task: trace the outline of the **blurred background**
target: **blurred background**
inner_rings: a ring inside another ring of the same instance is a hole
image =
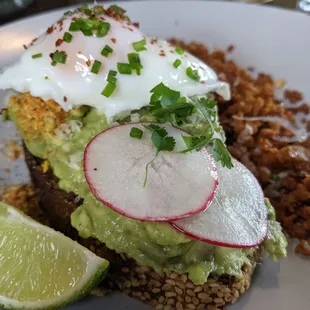
[[[20,18],[28,16],[34,14],[50,10],[67,6],[76,5],[84,3],[91,3],[91,1],[81,0],[0,0],[0,25],[14,20]],[[310,0],[238,0],[242,2],[261,3],[267,5],[278,6],[291,9],[295,9],[301,7],[306,11],[310,12]],[[125,1],[131,1],[129,0],[122,0]]]

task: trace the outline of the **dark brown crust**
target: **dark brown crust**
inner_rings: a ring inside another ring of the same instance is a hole
[[[206,283],[200,286],[194,284],[185,274],[181,275],[174,273],[166,272],[158,273],[151,269],[145,266],[138,266],[134,260],[128,258],[123,254],[118,255],[113,251],[109,250],[106,246],[92,239],[83,239],[78,236],[77,232],[70,224],[70,215],[78,206],[75,199],[76,195],[61,190],[58,186],[58,180],[50,169],[45,174],[42,170],[42,160],[35,157],[24,146],[25,152],[25,159],[29,169],[33,183],[38,192],[40,203],[52,227],[62,232],[86,246],[98,255],[112,262],[108,277],[102,285],[105,291],[106,288],[119,290],[124,293],[130,296],[152,305],[156,309],[170,310],[174,309],[181,310],[196,310],[208,308],[210,310],[221,309],[227,304],[233,303],[249,288],[252,274],[256,265],[260,258],[261,250],[259,247],[251,259],[251,266],[242,266],[243,278],[239,280],[232,276],[221,276],[211,275]]]

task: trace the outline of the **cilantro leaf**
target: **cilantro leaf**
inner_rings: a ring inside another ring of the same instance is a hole
[[[180,92],[173,90],[166,86],[162,83],[160,83],[151,90],[152,95],[150,101],[149,109],[153,116],[159,117],[169,113],[169,114],[174,113],[179,117],[183,117],[188,115],[192,113],[194,107],[186,101],[186,98],[180,96]]]
[[[212,140],[212,146],[210,149],[211,154],[212,154],[214,159],[217,161],[221,162],[222,166],[227,168],[230,169],[234,167],[232,162],[232,158],[225,145],[220,139],[216,138]]]
[[[163,138],[167,136],[167,134],[168,134],[166,129],[155,124],[152,124],[148,125],[143,125],[144,127],[145,128],[152,132],[156,132]]]
[[[146,172],[144,182],[144,187],[146,186],[148,174],[148,168],[151,163],[154,162],[158,155],[160,151],[173,151],[176,143],[174,137],[168,135],[167,129],[159,126],[160,125],[153,124],[149,124],[151,125],[143,125],[146,129],[152,132],[152,136],[151,138],[152,142],[156,149],[156,153],[154,157],[146,166]]]
[[[187,147],[188,148],[180,152],[183,153],[185,153],[190,152],[194,150],[199,151],[208,144],[209,144],[211,139],[213,135],[213,133],[211,130],[208,135],[204,136],[182,136],[183,140],[185,143]]]
[[[173,101],[178,101],[176,100],[180,98],[180,92],[176,91],[173,90],[168,87],[162,83],[161,83],[157,85],[150,91],[152,94],[151,98],[151,102],[158,101],[160,98],[169,99]]]
[[[164,151],[173,151],[176,144],[175,140],[172,136],[168,136],[163,138],[157,133],[159,132],[154,131],[152,135],[152,141],[157,150],[157,152]]]
[[[215,122],[216,120],[217,113],[215,108],[217,103],[214,99],[210,99],[206,97],[196,98],[192,97],[192,102],[195,107],[203,114],[206,119],[212,122]]]

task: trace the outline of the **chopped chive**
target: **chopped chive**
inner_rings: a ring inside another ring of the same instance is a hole
[[[108,83],[103,90],[101,94],[106,97],[109,98],[114,91],[116,87],[116,85],[111,83]]]
[[[126,11],[122,8],[117,5],[112,5],[108,8],[112,8],[116,14],[119,14],[117,15],[121,14],[121,15],[125,13]]]
[[[132,45],[135,51],[137,52],[141,51],[146,50],[145,45],[146,45],[146,41],[144,38],[143,40],[136,42],[132,43]]]
[[[74,12],[70,11],[66,11],[64,14],[64,16],[70,16],[74,14]]]
[[[101,21],[95,18],[79,18],[72,22],[70,26],[69,31],[80,31],[86,36],[91,36],[93,35],[93,31],[96,30],[96,36],[99,37],[104,37],[108,32],[110,28],[110,24],[106,22]]]
[[[52,66],[56,66],[57,62],[53,61],[51,63]]]
[[[105,46],[101,52],[101,56],[102,54],[105,58],[106,57],[111,53],[113,52],[113,50],[110,46],[106,45]]]
[[[80,29],[79,25],[75,22],[73,22],[70,24],[69,31],[73,31],[73,32],[77,31],[81,30]]]
[[[105,22],[100,22],[99,27],[97,30],[96,36],[98,37],[102,37],[106,36],[108,32],[110,29],[110,24]]]
[[[136,70],[137,75],[140,75],[141,69],[144,67],[141,64],[139,54],[137,53],[130,53],[126,56],[128,56],[128,60],[130,65],[133,70]]]
[[[83,12],[84,14],[89,15],[91,14],[91,9],[88,8],[90,7],[86,4],[82,6],[79,10]]]
[[[34,54],[33,53],[32,58],[35,59],[42,57],[44,55],[41,53],[36,53],[38,54]]]
[[[92,36],[93,34],[92,30],[90,29],[85,29],[81,30],[84,35],[87,36]]]
[[[106,80],[110,83],[112,84],[116,84],[116,82],[117,78],[116,80],[117,72],[114,70],[110,70],[109,72]]]
[[[130,133],[130,135],[132,138],[141,139],[143,135],[143,131],[141,129],[134,127],[132,127]]]
[[[104,7],[101,5],[97,5],[93,7],[93,11],[94,15],[99,15],[104,14]]]
[[[182,48],[178,47],[176,47],[175,50],[179,55],[183,55],[184,54],[184,50]]]
[[[66,63],[67,55],[64,53],[56,51],[53,55],[53,61],[57,63],[61,63],[64,64]]]
[[[98,74],[99,71],[102,63],[99,61],[95,60],[91,69],[91,72],[97,74]]]
[[[117,75],[117,71],[113,70],[110,70],[108,74],[109,75],[116,77]]]
[[[73,37],[69,32],[65,32],[63,38],[64,41],[68,43],[70,43],[71,42]]]
[[[117,67],[120,74],[132,74],[132,68],[130,64],[124,63],[117,63]]]
[[[116,78],[115,76],[108,75],[106,80],[108,80],[106,81],[112,84],[116,84],[117,79]]]
[[[200,77],[198,73],[198,70],[195,70],[190,67],[189,66],[186,70],[186,73],[188,77],[195,81],[199,81],[200,79]]]
[[[181,65],[181,60],[180,59],[176,59],[173,64],[174,67],[177,68]]]

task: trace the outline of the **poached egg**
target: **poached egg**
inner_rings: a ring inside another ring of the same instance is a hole
[[[5,70],[0,77],[0,89],[13,89],[19,92],[28,92],[33,96],[40,97],[44,100],[54,99],[65,111],[83,105],[88,105],[105,114],[110,123],[117,115],[129,113],[149,104],[151,95],[150,91],[161,82],[172,89],[180,92],[182,96],[205,95],[210,92],[216,92],[226,100],[230,98],[230,92],[227,84],[218,80],[214,71],[207,65],[188,53],[176,48],[166,41],[146,37],[135,25],[128,20],[107,16],[106,11],[95,18],[110,25],[107,34],[103,37],[97,37],[94,30],[93,35],[87,36],[81,31],[70,31],[70,25],[78,19],[87,19],[91,17],[82,11],[76,11],[71,15],[65,16],[51,27],[28,47],[18,62]],[[101,93],[107,84],[107,80],[110,70],[118,71],[118,63],[128,63],[128,57],[129,53],[138,53],[142,68],[139,76],[134,69],[130,75],[117,73],[114,93],[107,97]],[[65,63],[52,64],[53,54],[58,51],[66,55]],[[144,50],[138,52],[134,50],[133,43],[145,40]],[[186,72],[188,68],[198,71],[199,80],[193,80]],[[93,73],[92,68],[95,61],[100,62],[101,66],[98,73]],[[63,40],[65,33],[70,33],[72,37],[71,43]],[[102,51],[106,46],[113,51],[106,56],[102,55]],[[176,60],[180,63],[178,67],[173,66]]]

